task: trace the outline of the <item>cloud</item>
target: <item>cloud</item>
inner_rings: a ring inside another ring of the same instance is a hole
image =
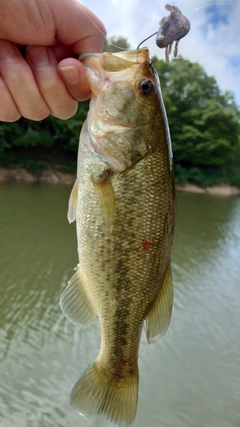
[[[208,74],[215,77],[222,91],[228,90],[234,93],[236,101],[240,106],[240,25],[239,21],[240,13],[240,0],[191,0],[179,0],[168,3],[176,5],[191,22],[191,29],[189,33],[179,44],[179,54],[184,57],[203,66]],[[139,43],[159,28],[159,21],[164,16],[168,16],[169,12],[164,7],[168,0],[85,0],[81,1],[102,20],[108,32],[108,37],[115,36],[123,36],[128,40],[132,48],[136,48]],[[164,51],[156,46],[154,37],[143,44],[149,47],[151,55],[155,55],[160,59],[164,59]]]

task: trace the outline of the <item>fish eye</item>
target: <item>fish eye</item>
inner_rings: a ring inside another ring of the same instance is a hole
[[[149,95],[153,92],[155,88],[153,82],[149,79],[144,79],[139,83],[138,88],[139,92],[143,95]]]

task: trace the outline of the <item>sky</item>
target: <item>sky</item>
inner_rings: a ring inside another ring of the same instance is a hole
[[[118,36],[125,37],[133,49],[144,39],[159,29],[159,22],[164,16],[168,16],[169,12],[164,7],[167,2],[178,7],[186,17],[190,20],[191,28],[187,36],[180,41],[178,51],[181,56],[193,62],[198,62],[206,71],[209,76],[214,76],[221,90],[233,92],[236,102],[240,107],[240,0],[178,0],[174,1],[168,0],[80,0],[85,5],[101,19],[107,29],[107,37]],[[160,59],[164,59],[165,51],[156,46],[155,37],[142,44],[150,49],[150,56],[156,55]]]

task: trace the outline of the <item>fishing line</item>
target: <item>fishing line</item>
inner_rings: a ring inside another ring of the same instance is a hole
[[[210,4],[198,7],[193,10],[193,12],[197,11],[201,9],[213,6],[228,6],[232,4],[232,5],[235,4],[235,1],[232,1],[228,3],[218,3]]]
[[[218,57],[222,57],[233,56],[238,55],[240,52],[239,50],[237,51],[230,52],[226,53],[212,54],[206,54],[208,53],[198,56],[185,56],[182,58],[190,59],[211,58]],[[235,1],[233,1],[226,3],[227,2],[221,3],[213,3],[198,7],[192,10],[189,15],[190,16],[197,12],[201,9],[207,8],[213,6],[230,6],[236,4]],[[105,41],[107,39],[106,35],[103,32],[92,19],[88,14],[82,7],[83,6],[80,2],[79,4],[83,13],[104,37]],[[152,37],[157,34],[158,30],[156,32],[146,38],[142,41],[141,41],[137,47],[137,49],[138,49],[140,45]],[[116,48],[124,51],[126,49],[109,42],[110,45]]]
[[[104,37],[105,40],[107,40],[107,38],[105,34],[104,32],[103,34],[103,32],[91,18],[87,13],[82,7],[83,6],[80,2],[79,4],[81,8],[82,10],[82,11],[89,20],[98,30]],[[125,49],[112,43],[108,43],[112,46],[124,51]]]
[[[218,57],[223,57],[239,55],[240,54],[240,50],[235,50],[237,51],[234,51],[226,53],[227,52],[222,53],[208,54],[206,53],[202,55],[194,56],[184,56],[184,58],[189,59],[211,58]],[[191,17],[194,13],[199,11],[201,9],[205,9],[212,6],[218,6],[216,7],[223,6],[231,6],[236,4],[236,2],[234,1],[229,1],[227,4],[226,2],[220,3],[213,3],[201,6],[194,9],[190,12],[189,16]]]
[[[91,18],[83,8],[82,6],[83,6],[80,2],[79,5],[81,7],[82,11],[84,14],[89,20],[98,30],[104,37],[106,41],[106,36],[104,32],[102,31],[101,30],[97,25]]]
[[[240,51],[234,51],[236,52],[222,53],[211,55],[210,53],[209,55],[205,54],[201,56],[193,56],[187,57],[189,56],[184,56],[185,59],[191,59],[208,58],[221,57],[234,56],[239,55]]]
[[[239,55],[240,51],[238,50],[234,50],[236,51],[231,51],[227,53],[226,52],[222,53],[209,54],[205,53],[203,55],[193,56],[194,55],[188,56],[182,56],[183,58],[188,59],[193,59],[208,58],[221,57],[225,57]],[[234,1],[231,2],[225,3],[217,3],[209,4],[202,6],[196,8],[191,11],[189,15],[191,17],[193,14],[201,9],[207,8],[213,6],[218,6],[216,7],[223,6],[231,6],[237,3]],[[138,46],[137,49],[141,46],[140,45],[153,36],[159,32],[156,32],[151,35],[143,40]]]

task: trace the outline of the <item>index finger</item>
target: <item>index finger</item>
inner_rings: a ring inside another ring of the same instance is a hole
[[[103,47],[106,36],[106,30],[103,23],[87,8],[75,0],[64,0],[63,4],[67,7],[62,7],[61,12],[57,16],[57,22],[55,22],[57,39],[62,43],[66,45],[71,45],[74,53],[91,52],[101,52]],[[74,7],[69,7],[69,3],[74,1]]]

